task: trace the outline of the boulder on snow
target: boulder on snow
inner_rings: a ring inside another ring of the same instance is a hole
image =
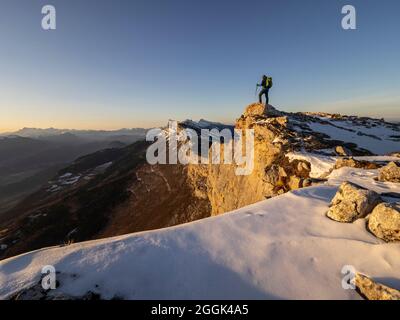
[[[352,157],[347,157],[343,158],[338,158],[335,164],[335,169],[339,169],[343,167],[361,168],[364,169],[378,169],[380,166],[378,164],[371,162],[367,161],[363,161],[357,160]]]
[[[380,196],[375,192],[361,187],[355,184],[348,182],[343,182],[332,201],[327,216],[333,220],[340,222],[344,222],[348,223],[367,216],[380,201]]]
[[[255,103],[248,106],[245,111],[244,114],[245,117],[252,116],[277,117],[282,116],[282,113],[276,109],[272,106],[258,103]]]
[[[295,160],[291,161],[287,158],[285,158],[279,163],[272,164],[270,168],[266,170],[263,180],[273,188],[278,195],[283,193],[277,191],[282,190],[285,192],[298,189],[309,185],[304,184],[309,177],[310,172],[311,168],[310,164],[306,161],[302,160]]]
[[[368,277],[359,273],[355,274],[355,284],[357,289],[360,294],[368,300],[400,300],[400,291],[386,286],[381,284],[374,281]]]
[[[396,203],[382,203],[376,206],[369,218],[368,225],[369,230],[377,237],[387,242],[391,242],[400,241],[400,202]]]
[[[336,154],[338,154],[340,156],[351,156],[352,154],[352,152],[347,148],[343,146],[339,145],[340,146],[336,146],[335,149]]]
[[[393,182],[400,183],[400,167],[394,162],[390,162],[389,164],[383,167],[379,170],[379,175],[378,180],[381,181]]]

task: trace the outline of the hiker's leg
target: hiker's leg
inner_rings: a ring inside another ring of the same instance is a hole
[[[266,105],[270,104],[269,103],[269,90],[266,90],[265,93],[266,101]]]
[[[262,104],[262,95],[264,94],[264,90],[262,89],[259,94],[259,103]]]

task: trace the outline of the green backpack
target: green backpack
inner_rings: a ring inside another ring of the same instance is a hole
[[[266,86],[268,89],[272,88],[273,84],[272,77],[267,77],[266,82]]]

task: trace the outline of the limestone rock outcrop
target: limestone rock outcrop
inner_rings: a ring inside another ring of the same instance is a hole
[[[390,162],[389,164],[381,168],[379,172],[379,178],[378,176],[379,181],[385,182],[391,182],[400,183],[400,166],[399,166],[394,162]]]
[[[246,109],[243,115],[245,117],[253,116],[270,117],[278,117],[283,115],[283,113],[279,111],[271,105],[267,105],[258,103],[253,103],[255,104],[250,104]]]
[[[377,237],[387,242],[391,242],[400,241],[400,203],[382,203],[376,206],[369,218],[368,225],[369,230]]]
[[[244,130],[249,129],[254,129],[254,169],[250,175],[242,176],[235,175],[237,164],[226,164],[188,165],[188,174],[196,195],[200,198],[209,200],[212,210],[212,215],[216,215],[242,207],[307,185],[311,169],[309,163],[303,160],[290,161],[285,155],[292,150],[292,139],[295,134],[290,127],[289,118],[271,106],[256,103],[248,106],[242,116],[236,121],[235,128]],[[223,153],[223,145],[221,145],[221,156]]]
[[[341,158],[337,159],[335,166],[335,169],[339,169],[343,167],[361,168],[364,169],[375,169],[379,168],[379,165],[375,163],[367,161],[361,160],[357,160],[352,157],[343,157],[345,158]]]
[[[400,291],[381,284],[374,281],[368,277],[359,273],[357,273],[355,277],[355,284],[358,291],[362,296],[369,300],[400,300]]]
[[[380,197],[375,191],[368,190],[349,182],[343,182],[332,201],[327,216],[333,220],[340,222],[350,223],[360,218],[362,218],[368,215],[380,201]]]

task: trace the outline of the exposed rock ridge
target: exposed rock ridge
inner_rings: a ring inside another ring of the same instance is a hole
[[[212,164],[206,165],[189,165],[188,172],[191,183],[197,196],[210,201],[213,215],[224,213],[283,193],[291,190],[300,188],[309,184],[310,165],[307,161],[297,160],[291,162],[285,157],[286,153],[292,150],[298,143],[300,138],[297,132],[293,129],[288,116],[283,112],[277,110],[273,107],[256,103],[248,106],[242,116],[236,121],[235,129],[254,129],[254,169],[249,176],[239,176],[235,174],[236,165],[223,164],[219,165]]]

